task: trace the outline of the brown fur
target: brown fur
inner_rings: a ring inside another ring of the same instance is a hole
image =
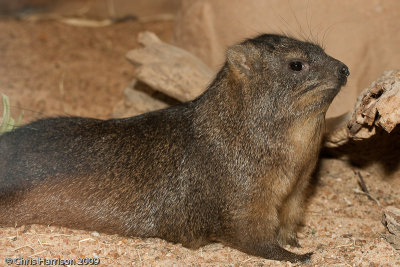
[[[158,237],[193,248],[215,241],[219,241],[251,254],[271,259],[295,262],[310,260],[310,254],[298,255],[282,248],[279,244],[298,245],[295,231],[302,218],[304,194],[310,175],[316,164],[323,132],[325,111],[345,81],[349,72],[342,63],[328,56],[316,45],[277,35],[262,35],[229,48],[227,52],[227,61],[204,94],[194,100],[174,107],[129,118],[104,121],[84,118],[50,118],[37,121],[0,136],[0,224],[6,226],[36,223],[60,225],[75,228],[115,233],[128,236]],[[295,71],[291,64],[298,61],[305,67]]]

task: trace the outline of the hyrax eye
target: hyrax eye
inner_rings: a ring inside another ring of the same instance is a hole
[[[301,70],[305,69],[305,64],[303,62],[299,61],[293,61],[289,63],[289,66],[291,70],[296,71],[303,71]]]

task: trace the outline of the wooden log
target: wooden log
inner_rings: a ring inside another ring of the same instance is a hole
[[[387,71],[377,80],[371,84],[371,86],[364,90],[360,95],[353,110],[341,116],[327,120],[327,134],[325,146],[329,147],[336,147],[347,143],[349,139],[360,140],[369,138],[376,134],[376,127],[380,127],[389,133],[400,123],[400,71]]]
[[[113,113],[113,118],[118,118],[134,116],[147,112],[164,108],[169,105],[168,101],[158,98],[152,90],[144,85],[139,83],[137,80],[133,80],[131,84],[124,89],[124,94],[125,98],[118,103],[114,108]]]
[[[153,88],[171,97],[183,102],[192,100],[201,94],[206,88],[208,84],[212,79],[213,73],[201,60],[184,50],[161,41],[154,33],[148,32],[143,32],[139,34],[139,41],[144,47],[139,49],[135,49],[128,52],[126,56],[129,61],[136,66],[135,74],[135,78]]]

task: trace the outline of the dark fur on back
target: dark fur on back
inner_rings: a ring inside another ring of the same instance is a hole
[[[104,120],[72,117],[42,119],[0,136],[0,225],[50,224],[131,236],[158,237],[195,248],[213,241],[219,241],[251,254],[277,260],[307,261],[311,254],[298,255],[281,248],[279,244],[297,244],[295,231],[302,218],[304,191],[317,160],[324,124],[324,115],[329,105],[345,81],[348,74],[346,66],[325,54],[319,46],[277,35],[262,35],[228,48],[226,62],[204,94],[192,101],[173,107],[126,119]],[[293,62],[302,62],[303,70],[293,70]]]

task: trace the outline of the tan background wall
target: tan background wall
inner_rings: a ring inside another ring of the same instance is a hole
[[[262,33],[284,33],[304,39],[305,37],[322,44],[326,49],[327,53],[340,60],[349,66],[351,74],[348,84],[338,96],[329,111],[328,116],[339,115],[350,109],[354,104],[359,92],[380,76],[384,70],[400,68],[400,0],[372,0],[368,1],[358,0],[347,1],[311,0],[207,0],[182,0],[180,13],[176,21],[174,33],[174,43],[198,56],[215,70],[222,64],[226,47],[245,38]]]
[[[319,43],[326,48],[327,53],[342,61],[349,66],[351,74],[348,84],[337,97],[328,112],[328,117],[339,115],[351,109],[359,93],[373,81],[379,77],[384,70],[400,69],[400,54],[398,50],[400,42],[400,1],[396,0],[340,0],[336,1],[324,0],[67,0],[0,0],[0,13],[29,14],[40,12],[65,16],[75,16],[93,19],[123,18],[128,15],[143,18],[164,15],[176,16],[173,43],[196,55],[216,72],[223,61],[226,47],[248,37],[263,33],[282,33]]]
[[[0,0],[0,14],[10,13],[17,14],[43,13],[52,13],[64,16],[78,16],[93,19],[119,18],[129,15],[133,15],[137,17],[143,17],[164,14],[175,14],[178,9],[180,0]]]

